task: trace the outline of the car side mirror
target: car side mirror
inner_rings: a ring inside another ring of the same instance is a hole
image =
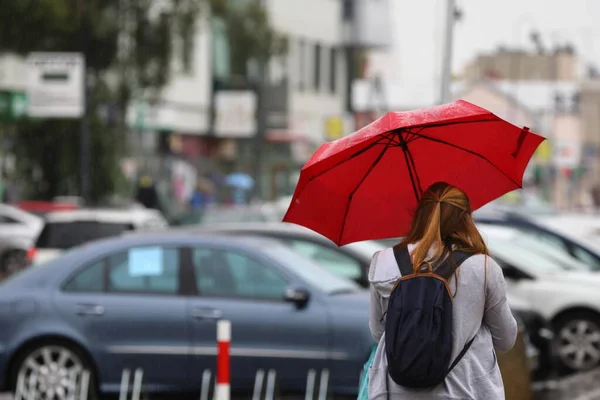
[[[305,307],[308,302],[310,298],[310,294],[307,290],[299,288],[288,288],[285,293],[284,298],[286,302],[294,303],[297,308],[301,308]]]

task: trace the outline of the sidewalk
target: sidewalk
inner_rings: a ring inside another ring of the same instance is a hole
[[[595,370],[566,377],[558,380],[556,390],[547,390],[537,391],[534,396],[534,400],[600,400],[600,388],[597,383],[600,379],[600,368]]]

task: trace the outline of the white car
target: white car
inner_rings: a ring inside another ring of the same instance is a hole
[[[543,217],[536,217],[532,218],[536,223],[544,227],[560,232],[564,235],[572,239],[581,241],[587,245],[593,247],[597,250],[600,250],[600,216],[593,214],[562,214],[560,215]]]
[[[589,267],[576,261],[562,258],[556,254],[546,253],[522,240],[515,241],[484,232],[491,255],[501,266],[505,274],[509,294],[525,299],[533,309],[550,321],[555,331],[554,346],[560,367],[570,371],[588,370],[600,364],[600,274],[590,272]]]
[[[567,267],[575,266],[584,270],[597,271],[596,263],[589,262],[585,257],[576,258],[571,254],[567,248],[548,235],[541,235],[534,231],[523,229],[518,227],[494,225],[478,224],[478,228],[484,239],[487,243],[490,239],[500,239],[508,241],[527,248],[532,251],[542,254],[556,262]]]
[[[28,258],[32,264],[39,264],[50,260],[60,255],[63,251],[96,239],[119,235],[129,231],[167,228],[168,223],[159,211],[145,208],[133,208],[131,209],[80,209],[69,211],[62,211],[46,214],[44,226],[33,247],[29,251]]]
[[[4,204],[0,204],[0,275],[4,277],[9,275],[22,267],[26,259],[27,250],[31,247],[34,241],[39,234],[43,226],[43,219],[35,215],[10,205]]]

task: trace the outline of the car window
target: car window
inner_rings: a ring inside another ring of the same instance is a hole
[[[0,223],[5,224],[16,224],[20,223],[20,221],[5,215],[0,215]]]
[[[104,270],[105,262],[103,260],[85,268],[71,279],[64,287],[63,290],[67,292],[80,292],[95,293],[104,291]]]
[[[545,243],[549,244],[553,246],[557,249],[563,251],[568,251],[567,244],[560,238],[552,234],[535,229],[530,229],[524,228],[523,232],[530,236],[535,238]]]
[[[280,265],[310,286],[331,295],[354,292],[361,290],[359,285],[350,280],[331,273],[320,266],[314,261],[297,253],[287,246],[283,245],[276,245],[272,246],[266,246],[262,251]]]
[[[287,281],[271,267],[253,259],[244,254],[233,251],[223,251],[204,248],[195,248],[192,252],[193,264],[195,269],[196,283],[200,295],[275,300],[282,300],[288,285]]]
[[[179,290],[179,251],[175,248],[163,248],[159,246],[141,247],[132,248],[127,251],[109,257],[108,292],[136,292],[166,294],[176,294]]]
[[[73,222],[47,222],[39,236],[36,242],[36,248],[68,249],[93,240],[119,235],[126,231],[134,229],[131,224],[123,223],[116,223],[89,221],[77,221]]]
[[[524,234],[514,239],[525,245],[533,247],[531,243],[534,239],[539,242],[535,246],[548,255],[559,255],[559,252],[562,256],[562,260],[570,259],[576,262],[582,263],[595,270],[600,268],[600,260],[586,250],[576,245],[572,246],[572,251],[569,250],[569,246],[565,241],[558,237],[546,232],[535,230],[525,229],[520,232]]]
[[[595,255],[584,249],[575,245],[572,247],[572,251],[575,258],[596,270],[600,269],[600,261]]]
[[[320,244],[308,241],[292,239],[290,240],[287,239],[282,241],[288,245],[291,249],[300,254],[311,259],[321,266],[329,272],[335,275],[354,280],[359,279],[363,277],[363,272],[360,263],[349,256]]]
[[[574,264],[563,263],[545,255],[522,246],[503,240],[491,240],[488,246],[493,256],[498,257],[505,260],[505,262],[515,266],[515,268],[521,269],[525,272],[536,276],[541,274],[561,272],[567,270],[578,269]]]

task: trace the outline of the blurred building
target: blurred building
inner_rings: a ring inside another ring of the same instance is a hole
[[[253,172],[258,162],[260,195],[264,198],[271,198],[292,193],[299,168],[323,141],[335,139],[353,130],[354,126],[350,121],[349,96],[352,80],[357,76],[356,61],[359,52],[386,47],[389,37],[389,0],[372,1],[368,0],[337,1],[323,0],[305,0],[298,2],[262,0],[271,24],[276,31],[286,37],[288,44],[288,54],[273,59],[267,64],[262,100],[263,108],[259,108],[257,70],[255,65],[250,70],[250,76],[232,76],[229,54],[231,44],[227,42],[226,26],[216,18],[198,24],[208,28],[197,31],[192,67],[186,70],[182,67],[165,92],[165,106],[167,101],[181,105],[191,96],[195,101],[195,131],[188,130],[173,109],[154,112],[164,120],[169,118],[177,123],[169,126],[163,123],[156,124],[162,137],[160,148],[172,154],[175,150],[192,155],[198,170],[214,169],[224,174],[237,171]],[[264,126],[259,126],[259,112],[264,112]],[[173,140],[164,138],[175,136],[179,146],[172,146]],[[257,159],[257,143],[262,143],[260,154]],[[215,118],[209,118],[211,108]]]
[[[391,23],[390,0],[311,0],[293,1],[271,0],[245,0],[260,2],[267,12],[271,24],[276,31],[285,36],[288,42],[288,53],[268,62],[264,84],[259,88],[257,65],[250,65],[247,76],[233,76],[226,24],[206,11],[200,14],[193,37],[174,43],[171,80],[162,91],[158,100],[151,102],[136,93],[127,111],[129,154],[124,161],[127,176],[132,178],[142,172],[151,173],[161,182],[159,190],[173,192],[170,182],[178,182],[178,197],[186,198],[193,190],[197,174],[226,173],[237,171],[252,172],[259,162],[261,195],[268,198],[291,193],[295,185],[294,176],[300,167],[321,143],[338,138],[354,130],[350,97],[353,80],[364,76],[364,60],[369,51],[385,49],[389,45]],[[0,118],[6,102],[6,113],[23,110],[20,100],[27,86],[24,61],[19,58],[2,56],[0,60]],[[261,143],[261,151],[258,158],[256,150]]]
[[[580,103],[581,125],[583,141],[582,152],[584,166],[588,172],[586,179],[586,186],[592,188],[596,188],[600,187],[600,79],[592,77],[581,81]]]
[[[384,71],[373,67],[377,64],[382,65],[392,47],[392,5],[390,0],[373,1],[369,0],[343,0],[343,36],[345,57],[348,68],[348,77],[346,85],[346,110],[351,118],[347,123],[349,127],[348,132],[356,130],[376,119],[380,110],[386,109],[383,82]],[[370,105],[368,110],[355,109],[353,101],[354,82],[358,80],[365,81],[369,85],[369,90],[365,99]]]
[[[0,138],[5,138],[8,136],[2,134],[4,129],[10,129],[12,123],[13,123],[26,114],[27,110],[26,85],[27,77],[22,58],[11,55],[2,55],[0,58]],[[10,144],[4,139],[0,139],[0,169],[12,170],[15,161],[8,150]]]
[[[493,53],[479,55],[464,68],[461,78],[468,81],[474,81],[486,79],[513,80],[526,80],[549,81],[554,80],[565,81],[572,81],[577,79],[579,75],[578,59],[572,47],[564,46],[545,52],[533,52],[520,49],[509,49],[501,48]]]

